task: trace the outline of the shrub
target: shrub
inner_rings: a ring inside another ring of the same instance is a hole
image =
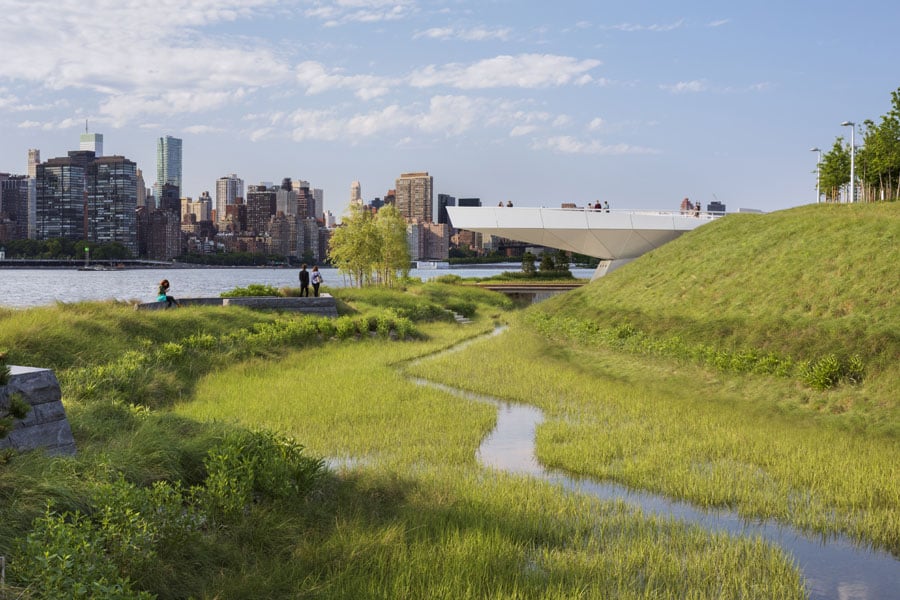
[[[267,431],[255,431],[231,435],[210,452],[205,463],[208,473],[202,493],[209,514],[214,520],[227,521],[240,517],[251,504],[261,499],[277,500],[305,495],[324,471],[324,461],[304,456],[304,447],[293,440]]]
[[[280,291],[276,288],[270,285],[258,284],[251,284],[244,288],[238,287],[220,294],[220,297],[226,298],[237,297],[266,296],[281,296]]]
[[[35,598],[100,598],[112,600],[152,599],[152,594],[132,590],[130,581],[119,574],[120,567],[110,550],[115,545],[121,558],[123,552],[147,553],[146,530],[133,510],[124,518],[97,524],[79,513],[55,514],[49,505],[42,516],[35,520],[32,530],[21,544],[19,557],[10,564],[10,575],[14,583],[26,587]]]

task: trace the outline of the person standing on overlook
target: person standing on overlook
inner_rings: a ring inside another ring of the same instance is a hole
[[[299,273],[300,289],[300,297],[306,296],[307,298],[309,295],[309,290],[310,276],[307,270],[307,266],[304,262],[301,266],[301,269]]]
[[[323,281],[323,279],[319,271],[317,266],[313,266],[311,274],[311,282],[313,287],[313,291],[314,297],[319,297],[319,287]]]

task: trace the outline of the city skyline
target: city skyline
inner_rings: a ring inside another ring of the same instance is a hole
[[[184,140],[182,196],[197,198],[205,191],[215,194],[216,180],[233,172],[249,185],[291,176],[324,190],[325,209],[341,215],[348,204],[347,189],[356,180],[368,191],[367,202],[391,189],[398,174],[426,170],[434,176],[434,194],[482,198],[487,206],[511,199],[518,206],[551,206],[607,200],[615,208],[675,208],[684,196],[705,204],[719,199],[729,207],[775,210],[815,201],[815,147],[829,148],[838,136],[850,138],[843,121],[876,120],[890,108],[890,93],[900,85],[892,62],[900,47],[893,30],[900,7],[882,0],[843,5],[762,2],[737,6],[693,3],[687,7],[659,1],[631,5],[573,2],[556,5],[533,3],[401,0],[310,1],[230,0],[174,0],[164,5],[0,1],[6,19],[0,25],[0,49],[5,67],[0,76],[0,172],[26,173],[28,148],[40,149],[43,157],[63,156],[76,147],[86,119],[103,140],[105,154],[127,156],[146,173],[155,173],[156,140],[168,135]]]

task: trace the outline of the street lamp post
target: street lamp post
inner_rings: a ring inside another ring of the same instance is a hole
[[[850,201],[851,203],[855,202],[856,198],[855,169],[855,123],[850,121],[843,121],[840,126],[851,127],[851,139],[850,143],[851,147],[851,161],[850,184]]]
[[[822,151],[817,147],[813,147],[810,151],[819,153],[818,154],[816,169],[816,203],[820,203],[821,198],[820,187],[820,169],[822,158]]]

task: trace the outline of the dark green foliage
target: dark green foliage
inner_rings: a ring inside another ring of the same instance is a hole
[[[6,397],[5,407],[4,404],[4,398],[0,395],[0,439],[6,437],[12,429],[14,419],[24,419],[31,408],[29,404],[23,400],[20,394],[11,394]]]
[[[798,362],[788,356],[780,356],[773,352],[764,352],[751,348],[731,350],[700,343],[690,343],[678,336],[655,337],[639,331],[631,324],[626,322],[609,328],[603,328],[593,321],[533,312],[527,315],[526,320],[533,329],[549,337],[572,339],[584,344],[598,345],[639,354],[655,355],[672,359],[693,361],[724,372],[751,373],[799,378],[811,387],[822,390],[832,388],[841,383],[857,384],[862,381],[864,369],[862,360],[856,356],[841,360],[832,355],[828,355],[814,361]]]
[[[216,522],[231,522],[238,519],[255,503],[265,500],[270,501],[301,497],[309,492],[323,473],[324,465],[322,460],[304,455],[303,446],[290,439],[265,431],[252,432],[238,432],[230,435],[209,453],[206,464],[208,475],[204,486],[198,493],[202,498],[207,515]]]
[[[14,586],[27,590],[35,598],[149,599],[156,596],[136,589],[151,586],[166,575],[159,572],[162,564],[216,538],[222,526],[238,524],[259,508],[271,503],[300,500],[311,492],[325,473],[322,459],[305,456],[303,447],[291,439],[268,432],[232,431],[209,451],[205,464],[207,475],[203,483],[185,490],[180,482],[156,482],[146,487],[137,486],[118,476],[107,482],[99,482],[93,487],[90,513],[58,511],[51,505],[34,521],[30,532],[18,541],[15,557],[10,564],[10,579]],[[171,583],[176,590],[182,588],[176,581]]]
[[[861,359],[857,356],[846,358],[841,358],[833,354],[828,354],[815,361],[805,362],[800,373],[804,382],[811,387],[821,390],[832,388],[843,382],[854,383],[861,383],[865,371]]]
[[[523,254],[521,266],[522,272],[526,275],[533,275],[536,271],[535,265],[535,261],[536,257],[530,252],[526,252]]]
[[[282,295],[279,289],[270,285],[256,284],[251,284],[246,287],[240,287],[221,293],[220,296],[224,298],[239,297],[253,297],[262,296],[266,297]]]

